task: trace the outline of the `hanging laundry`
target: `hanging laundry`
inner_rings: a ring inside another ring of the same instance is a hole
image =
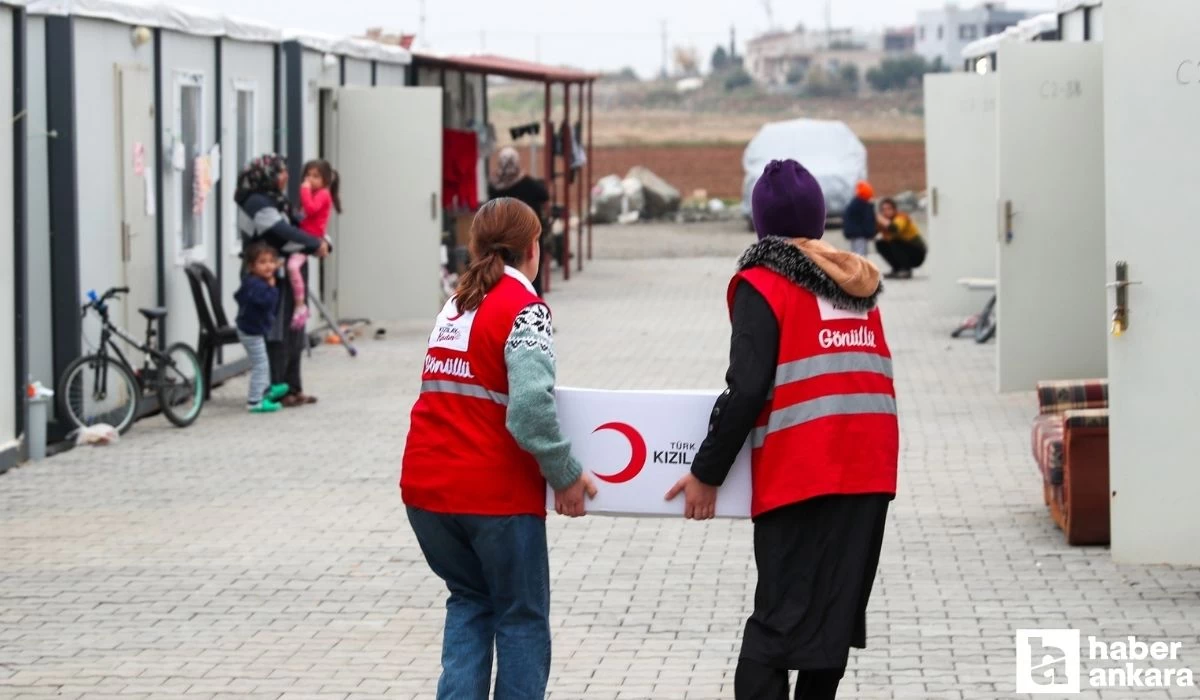
[[[479,160],[478,139],[477,132],[448,129],[443,130],[443,208],[450,210],[475,209],[479,206],[478,187],[478,170]]]
[[[485,159],[491,156],[495,150],[496,142],[496,133],[493,125],[485,123],[472,119],[467,123],[467,129],[475,132],[477,136],[478,152],[481,158]]]
[[[510,135],[512,140],[516,141],[525,136],[530,135],[536,136],[540,134],[540,130],[541,126],[540,122],[535,121],[530,123],[510,128]]]
[[[198,215],[202,214],[212,186],[211,170],[207,156],[201,156],[196,158],[194,162],[193,201],[193,214]]]
[[[146,169],[145,152],[145,145],[141,142],[135,142],[133,146],[133,169],[135,177],[143,177]]]
[[[582,121],[575,123],[572,133],[572,154],[571,169],[578,170],[587,164],[587,156],[586,151],[582,145]]]

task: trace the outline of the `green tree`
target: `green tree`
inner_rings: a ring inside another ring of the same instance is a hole
[[[713,52],[711,59],[711,69],[714,74],[722,72],[730,67],[730,61],[728,53],[724,47],[719,45]]]
[[[878,91],[888,91],[904,89],[916,85],[922,76],[932,69],[921,56],[912,56],[911,57],[888,59],[882,62],[880,66],[871,69],[866,73],[866,78],[871,87]]]
[[[753,81],[752,77],[743,69],[739,67],[728,76],[725,81],[725,90],[731,91],[751,85]]]
[[[860,74],[858,66],[853,64],[848,64],[841,67],[839,75],[840,81],[849,93],[857,93],[860,85]]]

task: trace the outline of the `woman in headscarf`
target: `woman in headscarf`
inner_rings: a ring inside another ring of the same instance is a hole
[[[302,231],[291,223],[291,207],[287,195],[288,173],[286,162],[282,155],[268,154],[255,159],[240,173],[234,198],[238,208],[238,226],[244,246],[253,240],[261,240],[274,247],[282,259],[295,252],[325,258],[331,249],[328,241],[314,237]],[[275,322],[266,339],[270,360],[272,385],[288,384],[288,393],[280,399],[283,406],[292,407],[316,402],[316,398],[303,393],[300,368],[306,333],[304,329],[292,330],[289,324],[296,306],[288,276],[278,277],[276,284],[280,292]],[[307,266],[302,274],[307,275]]]
[[[548,250],[546,236],[548,229],[546,225],[546,206],[550,199],[548,189],[542,181],[528,176],[523,170],[518,152],[512,147],[503,147],[497,155],[497,171],[489,184],[488,193],[489,200],[508,196],[518,200],[529,206],[538,216],[542,224],[542,232],[539,238],[544,255]],[[541,273],[532,282],[538,297],[542,295]]]

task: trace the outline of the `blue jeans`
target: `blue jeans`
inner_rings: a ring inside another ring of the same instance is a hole
[[[494,700],[544,700],[551,659],[549,570],[545,520],[535,516],[483,516],[438,514],[408,506],[408,519],[432,571],[444,580],[449,591],[442,654],[442,670],[437,693],[437,700],[488,700],[494,645],[498,667]]]
[[[270,385],[270,370],[266,339],[262,336],[253,336],[245,334],[239,330],[238,337],[245,348],[251,363],[251,372],[247,400],[249,406],[256,406],[261,402]]]

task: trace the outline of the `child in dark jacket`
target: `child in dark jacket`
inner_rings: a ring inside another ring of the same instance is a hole
[[[875,238],[877,231],[876,211],[872,201],[874,194],[872,186],[867,181],[859,181],[856,187],[856,196],[846,208],[843,219],[843,233],[850,242],[852,251],[858,255],[865,257],[868,253],[870,241]]]
[[[276,287],[276,274],[278,261],[275,250],[265,242],[258,241],[246,246],[243,255],[248,272],[234,296],[239,306],[236,322],[238,336],[247,351],[252,367],[247,401],[250,413],[268,413],[278,411],[283,407],[277,401],[289,392],[286,384],[270,385],[270,369],[266,343],[268,335],[274,323],[279,301],[279,291]]]

